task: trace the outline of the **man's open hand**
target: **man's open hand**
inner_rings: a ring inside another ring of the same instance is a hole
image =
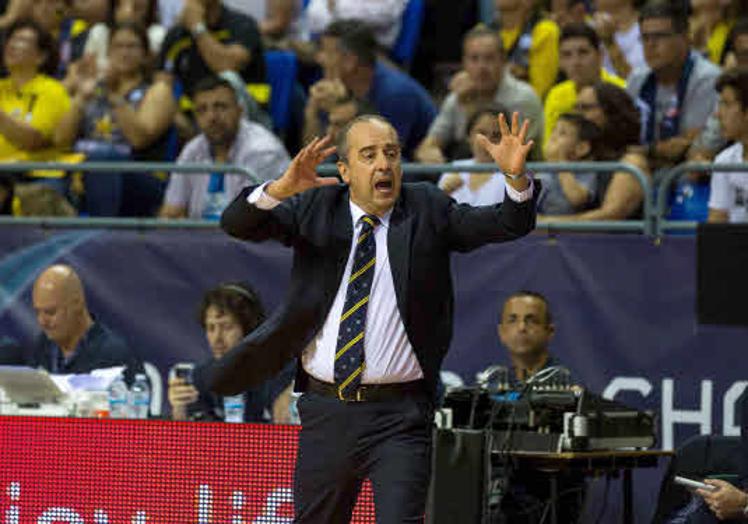
[[[331,140],[330,137],[315,138],[296,155],[285,172],[279,179],[274,181],[265,188],[266,193],[279,201],[312,188],[328,185],[336,185],[339,181],[333,177],[319,177],[316,171],[317,166],[336,150],[335,146],[330,146]]]

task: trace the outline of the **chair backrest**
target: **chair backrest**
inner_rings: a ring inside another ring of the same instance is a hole
[[[150,415],[154,417],[158,417],[162,414],[162,410],[164,390],[163,380],[160,372],[154,364],[144,361],[143,364],[144,370],[150,384],[151,388]]]
[[[413,60],[420,36],[425,10],[425,0],[409,0],[403,13],[401,29],[391,51],[390,55],[393,60],[406,67],[408,67]]]
[[[275,131],[281,133],[288,128],[291,116],[291,106],[293,98],[293,91],[297,76],[297,60],[294,52],[279,50],[265,50],[264,55],[266,66],[267,80],[271,87],[270,104],[270,113]]]

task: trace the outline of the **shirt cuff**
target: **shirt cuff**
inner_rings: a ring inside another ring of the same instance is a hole
[[[262,210],[270,210],[279,205],[281,201],[269,195],[265,191],[265,187],[271,182],[265,182],[250,193],[246,200],[248,204],[253,205]]]
[[[533,197],[533,193],[534,185],[533,180],[529,173],[524,176],[527,176],[529,182],[529,186],[523,191],[518,191],[508,184],[505,184],[506,193],[511,200],[517,203],[521,203],[529,200]]]

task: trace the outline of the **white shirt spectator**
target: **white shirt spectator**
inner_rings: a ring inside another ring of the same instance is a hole
[[[249,168],[261,181],[268,181],[279,177],[289,165],[290,159],[283,145],[277,137],[261,125],[241,119],[240,127],[226,163]],[[211,175],[207,174],[192,175],[175,173],[171,175],[164,201],[167,206],[187,209],[187,217],[194,219],[203,218]],[[213,163],[209,144],[204,134],[200,134],[185,145],[177,160],[177,164],[188,163]],[[224,192],[228,203],[247,185],[254,183],[243,174],[225,174],[224,179]]]
[[[500,173],[491,173],[487,181],[475,190],[470,187],[470,181],[472,176],[479,175],[487,175],[488,173],[460,172],[459,175],[463,185],[448,195],[458,202],[478,206],[494,205],[503,201],[505,192],[505,177]],[[476,159],[466,159],[453,162],[455,166],[461,166],[476,165]],[[439,187],[443,189],[443,183],[448,174],[444,174],[439,181]]]
[[[334,0],[334,10],[329,10],[329,0],[310,0],[305,15],[308,30],[313,34],[321,33],[334,21],[342,19],[359,19],[370,25],[374,30],[378,43],[388,49],[392,47],[400,31],[403,13],[408,0]]]
[[[638,21],[625,31],[617,31],[614,35],[615,42],[632,70],[647,66],[643,51],[643,45],[641,40],[640,27]],[[608,72],[621,76],[625,76],[616,70],[606,49],[604,49],[603,66]]]
[[[748,172],[736,172],[714,171],[711,177],[710,198],[708,208],[728,212],[728,222],[733,223],[743,223],[748,222]],[[716,157],[714,164],[744,163],[744,149],[741,141],[736,143],[719,153]]]

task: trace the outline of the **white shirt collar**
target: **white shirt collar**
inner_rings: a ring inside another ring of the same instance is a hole
[[[359,221],[362,217],[368,214],[361,208],[351,200],[349,198],[350,210],[354,227],[355,228]],[[386,212],[384,216],[378,217],[380,221],[381,226],[388,227],[390,218],[392,213],[392,208]]]

